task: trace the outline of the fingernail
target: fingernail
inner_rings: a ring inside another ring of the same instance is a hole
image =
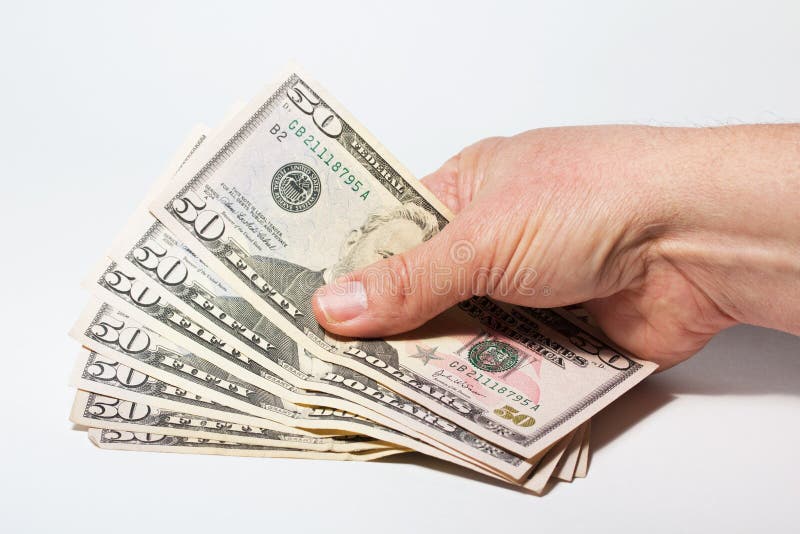
[[[363,284],[359,281],[349,281],[349,282],[329,284],[316,291],[317,305],[328,323],[341,323],[355,318],[367,309],[367,298]]]

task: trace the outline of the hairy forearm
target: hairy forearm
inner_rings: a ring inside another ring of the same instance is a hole
[[[770,327],[800,334],[800,125],[754,125],[732,127],[673,130],[667,134],[674,155],[664,154],[662,184],[665,230],[655,247],[661,257],[683,272],[726,314],[736,321]]]

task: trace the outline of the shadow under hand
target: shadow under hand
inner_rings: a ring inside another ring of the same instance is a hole
[[[670,388],[656,382],[650,377],[602,410],[592,418],[590,441],[592,453],[602,448],[607,444],[635,427],[638,423],[657,411],[676,398]]]
[[[697,355],[671,369],[649,378],[646,382],[659,384],[675,394],[732,395],[748,395],[771,394],[800,395],[800,337],[785,333],[747,325],[740,325],[720,333]]]

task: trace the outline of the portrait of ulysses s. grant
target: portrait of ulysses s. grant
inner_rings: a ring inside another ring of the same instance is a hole
[[[378,210],[368,215],[362,226],[350,231],[340,247],[338,259],[335,264],[320,270],[314,270],[302,265],[275,258],[260,256],[251,257],[249,265],[279,293],[295,305],[301,314],[294,321],[299,328],[334,346],[356,347],[380,359],[393,367],[398,367],[398,355],[396,350],[383,340],[366,340],[350,341],[338,339],[329,334],[316,322],[310,299],[317,289],[343,275],[412,248],[428,240],[439,231],[439,224],[436,217],[416,204],[406,203],[395,207]],[[244,298],[228,297],[214,303],[224,309],[235,308],[234,315],[243,319],[245,326],[260,334],[277,348],[279,357],[290,365],[310,375],[316,376],[331,370],[331,365],[299,352],[294,342],[258,312]]]

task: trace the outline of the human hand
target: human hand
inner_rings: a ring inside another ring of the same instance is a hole
[[[460,301],[476,295],[532,307],[554,307],[582,302],[607,335],[622,347],[665,368],[682,361],[701,349],[715,333],[738,322],[749,322],[799,332],[800,257],[800,189],[797,126],[760,126],[717,129],[691,129],[606,126],[534,130],[509,138],[488,138],[465,149],[423,181],[456,215],[449,226],[422,245],[342,277],[316,292],[313,303],[318,322],[334,333],[355,337],[385,336],[413,329]]]

